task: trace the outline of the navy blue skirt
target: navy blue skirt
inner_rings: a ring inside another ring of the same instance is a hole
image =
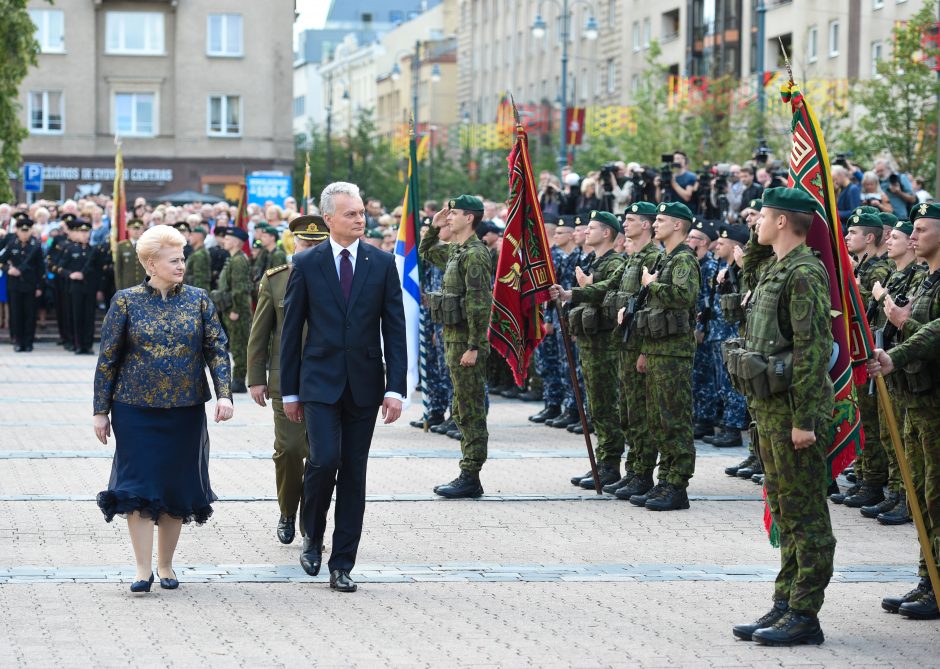
[[[188,523],[194,520],[199,524],[204,523],[212,513],[211,503],[217,500],[210,487],[208,474],[209,442],[204,404],[164,409],[139,407],[114,401],[111,412],[111,420],[116,446],[108,489],[97,494],[97,502],[107,522],[111,522],[115,515],[125,516],[134,511],[157,522],[163,513]]]

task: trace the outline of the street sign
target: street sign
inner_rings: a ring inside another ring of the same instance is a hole
[[[263,205],[270,200],[279,206],[283,206],[285,198],[291,196],[291,178],[287,176],[276,176],[251,174],[246,177],[248,198],[248,203]]]
[[[24,191],[36,193],[43,191],[43,182],[44,166],[40,163],[25,163],[23,167],[23,183]]]

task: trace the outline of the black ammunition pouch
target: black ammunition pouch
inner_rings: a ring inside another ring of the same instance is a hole
[[[628,292],[611,291],[606,294],[602,303],[602,308],[604,317],[611,325],[611,329],[617,326],[619,310],[627,308],[631,296]]]
[[[724,319],[729,323],[744,323],[746,316],[742,303],[742,295],[739,293],[728,293],[719,295],[719,305]]]
[[[769,356],[745,349],[742,338],[731,338],[721,343],[722,356],[732,384],[735,390],[751,399],[762,400],[772,396],[788,392],[791,386],[793,368],[792,351],[785,351]]]
[[[905,391],[913,395],[917,395],[924,394],[932,390],[935,386],[935,371],[929,361],[921,360],[914,360],[902,367],[898,385]]]

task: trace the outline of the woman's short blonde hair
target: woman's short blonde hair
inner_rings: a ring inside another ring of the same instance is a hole
[[[877,186],[876,190],[879,191],[881,190],[880,184],[880,180],[877,174],[873,171],[864,172],[861,184],[863,186]]]
[[[581,194],[586,193],[588,189],[592,187],[596,189],[596,183],[594,179],[590,177],[586,177],[582,182],[580,188]]]
[[[144,268],[149,270],[148,263],[156,259],[160,252],[166,247],[170,247],[174,249],[180,249],[185,246],[186,241],[182,234],[172,226],[158,225],[145,231],[137,242],[136,249],[139,261]]]

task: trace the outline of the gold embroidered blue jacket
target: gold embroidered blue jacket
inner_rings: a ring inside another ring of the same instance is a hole
[[[226,337],[213,304],[205,290],[181,284],[168,293],[166,300],[146,282],[116,293],[102,326],[100,351],[94,380],[94,413],[99,414],[109,413],[113,401],[142,407],[161,408],[191,406],[209,401],[211,395],[204,368],[209,367],[217,398],[231,398],[231,374]]]

